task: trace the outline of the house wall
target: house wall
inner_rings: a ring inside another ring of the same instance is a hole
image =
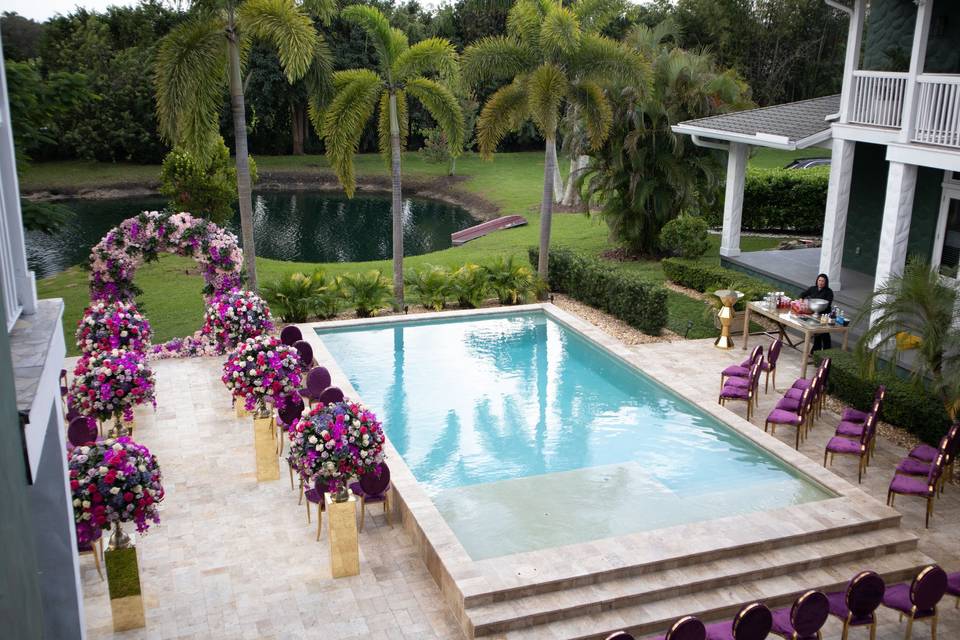
[[[909,60],[916,20],[916,7],[911,0],[872,0],[864,36],[864,52],[862,68],[868,70],[904,71]],[[934,3],[924,71],[928,73],[960,73],[960,49],[956,45],[960,37],[960,4],[953,0],[936,0]],[[898,52],[893,58],[887,54],[892,51]]]

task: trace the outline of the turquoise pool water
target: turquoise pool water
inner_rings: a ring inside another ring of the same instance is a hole
[[[541,312],[500,316],[317,330],[319,336],[364,401],[381,417],[388,437],[472,557],[478,559],[824,499],[831,495],[690,403]]]

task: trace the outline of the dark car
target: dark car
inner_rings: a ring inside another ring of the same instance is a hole
[[[784,167],[787,169],[805,169],[822,166],[828,166],[832,163],[830,158],[801,158],[793,161]]]

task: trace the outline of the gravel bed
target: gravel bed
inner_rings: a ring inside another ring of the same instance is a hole
[[[558,307],[568,312],[572,313],[589,322],[627,345],[634,345],[684,340],[681,336],[667,329],[663,329],[661,335],[657,336],[648,335],[620,320],[606,313],[591,307],[562,294],[553,294],[553,303]]]

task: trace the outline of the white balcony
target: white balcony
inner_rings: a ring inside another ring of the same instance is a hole
[[[856,124],[898,129],[902,126],[903,109],[908,79],[908,73],[868,71],[859,70],[854,72],[853,101],[849,122]]]
[[[918,77],[918,103],[916,120],[912,140],[918,143],[960,148],[960,75],[925,74]]]

